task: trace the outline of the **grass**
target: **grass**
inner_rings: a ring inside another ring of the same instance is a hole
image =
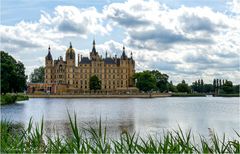
[[[191,131],[184,133],[179,127],[179,130],[164,133],[163,137],[150,136],[146,139],[144,139],[135,133],[131,134],[126,132],[122,133],[118,139],[112,139],[108,137],[106,127],[101,126],[101,117],[97,128],[90,127],[86,129],[79,129],[76,119],[76,113],[72,118],[68,113],[72,135],[67,137],[60,137],[57,133],[53,137],[45,136],[43,132],[44,128],[42,119],[41,123],[33,127],[32,119],[30,119],[28,127],[24,129],[21,125],[17,125],[5,120],[1,122],[1,152],[4,153],[240,153],[240,135],[236,132],[238,139],[227,140],[224,135],[223,138],[219,138],[216,134],[212,133],[209,139],[199,136],[200,142],[195,144],[195,138]]]
[[[218,94],[217,97],[240,97],[240,94],[238,93],[236,94]]]
[[[205,97],[206,95],[207,94],[195,93],[174,93],[173,92],[172,97]]]
[[[15,103],[16,101],[20,101],[27,100],[30,98],[26,95],[24,94],[18,94],[6,93],[8,94],[1,95],[0,104],[3,105]]]

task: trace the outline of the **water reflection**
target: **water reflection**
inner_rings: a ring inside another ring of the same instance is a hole
[[[132,133],[136,131],[142,135],[159,133],[164,129],[177,129],[179,125],[184,131],[191,129],[197,134],[208,135],[208,128],[212,128],[218,133],[222,134],[224,132],[231,136],[235,136],[233,129],[239,132],[240,128],[239,117],[235,115],[240,115],[239,102],[239,98],[202,97],[184,98],[174,98],[169,97],[165,98],[145,99],[31,99],[27,101],[1,107],[1,118],[11,119],[15,121],[22,122],[27,125],[28,121],[32,117],[35,122],[40,122],[42,118],[44,118],[45,130],[48,135],[51,135],[55,132],[59,132],[60,135],[71,135],[71,130],[69,126],[68,111],[72,117],[76,112],[79,127],[86,127],[90,126],[98,128],[98,122],[101,116],[102,125],[107,127],[108,132],[112,137],[120,134],[123,132],[128,132]]]

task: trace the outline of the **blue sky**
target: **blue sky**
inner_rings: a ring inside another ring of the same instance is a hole
[[[179,82],[184,78],[190,83],[200,78],[209,83],[215,78],[227,79],[231,80],[235,83],[239,83],[239,55],[240,21],[240,0],[233,0],[229,1],[223,0],[162,0],[158,1],[154,0],[138,1],[132,0],[124,1],[120,1],[83,0],[79,1],[75,0],[41,0],[37,1],[25,0],[1,0],[1,23],[0,27],[1,41],[1,49],[6,51],[25,64],[28,75],[36,68],[44,64],[44,58],[47,52],[48,45],[51,45],[53,57],[56,58],[63,56],[71,41],[77,53],[87,56],[91,50],[93,37],[96,39],[97,49],[100,54],[104,54],[107,51],[112,56],[121,54],[122,46],[126,46],[127,53],[133,52],[136,63],[136,70],[141,71],[147,69],[157,69],[170,75],[170,79],[175,83]]]
[[[37,1],[25,0],[1,0],[1,10],[2,18],[1,23],[5,25],[13,25],[18,22],[22,20],[29,21],[37,21],[41,14],[41,10],[47,11],[48,12],[52,12],[56,6],[61,5],[72,5],[81,8],[94,7],[98,10],[101,11],[104,6],[111,3],[112,2],[125,2],[122,0],[117,0],[113,1],[109,0],[108,1],[98,0],[79,0],[81,1],[75,0],[41,0]],[[227,0],[191,0],[160,0],[161,3],[165,4],[171,8],[177,8],[183,5],[190,7],[202,6],[201,7],[207,6],[217,11],[225,11],[228,9],[226,4]]]

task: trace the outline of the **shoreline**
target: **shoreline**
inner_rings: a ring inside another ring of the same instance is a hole
[[[30,98],[152,98],[169,97],[207,97],[207,95],[205,94],[182,94],[166,93],[162,93],[160,94],[120,94],[122,95],[116,94],[109,95],[103,94],[65,94],[49,95],[45,94],[40,95],[32,94],[28,94],[26,95]],[[238,96],[232,95],[221,95],[213,96],[212,94],[212,97],[239,97],[239,94]]]
[[[149,98],[166,97],[170,97],[173,95],[166,93],[167,94],[162,93],[164,94],[137,94],[131,95],[133,94],[129,95],[131,94],[119,95],[115,94],[111,95],[93,94],[85,94],[73,95],[69,94],[59,95],[28,95],[29,98]]]

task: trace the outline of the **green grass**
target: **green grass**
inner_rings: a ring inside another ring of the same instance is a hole
[[[17,125],[5,120],[1,122],[1,152],[4,153],[240,153],[240,136],[236,131],[237,139],[227,140],[224,135],[223,138],[219,138],[216,134],[212,133],[208,139],[201,136],[199,137],[200,141],[199,143],[195,143],[195,138],[191,131],[184,133],[179,127],[179,130],[164,133],[163,137],[149,136],[146,140],[135,133],[131,134],[126,132],[122,133],[118,139],[113,139],[108,137],[106,127],[102,127],[100,118],[98,128],[90,127],[86,129],[79,129],[76,119],[75,113],[73,118],[69,114],[69,119],[72,135],[67,137],[61,136],[61,137],[57,134],[51,137],[44,135],[44,131],[43,121],[34,127],[31,118],[27,128],[24,129],[21,125]]]
[[[18,94],[17,96],[17,100],[15,101],[22,101],[30,99],[29,98],[27,95],[23,94],[24,95],[20,94],[22,95]]]
[[[173,92],[172,97],[205,97],[206,95],[207,94],[193,93],[174,93]]]
[[[240,94],[218,94],[217,97],[240,97]]]
[[[0,104],[3,105],[15,103],[16,101],[20,101],[27,100],[30,98],[26,95],[24,94],[16,94],[12,93],[14,94],[10,93],[6,93],[8,94],[1,95]]]

